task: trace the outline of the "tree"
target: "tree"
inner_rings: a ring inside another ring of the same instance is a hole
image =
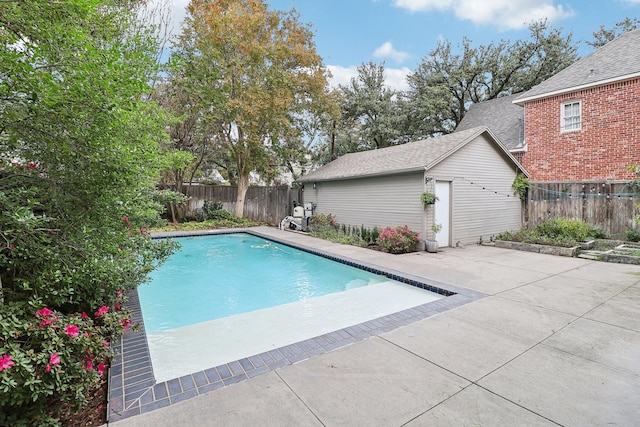
[[[572,34],[563,35],[561,29],[549,29],[545,21],[541,21],[530,25],[530,39],[511,42],[502,40],[485,46],[474,47],[469,39],[464,38],[458,54],[454,50],[450,42],[445,40],[438,43],[437,47],[424,58],[415,72],[408,76],[409,90],[407,94],[408,106],[412,120],[410,129],[414,139],[452,132],[460,122],[471,104],[527,90],[555,74],[572,63],[577,59],[576,47],[572,41]]]
[[[123,294],[145,280],[148,273],[169,254],[170,244],[151,241],[145,228],[158,222],[161,208],[156,200],[155,185],[165,161],[158,143],[166,138],[164,113],[146,99],[151,91],[149,84],[155,77],[158,45],[155,29],[137,21],[138,3],[115,0],[78,0],[71,2],[32,1],[0,2],[0,197],[0,359],[0,425],[45,425],[48,402],[52,400],[82,405],[85,394],[100,383],[103,359],[112,351],[103,345],[131,322],[122,306]]]
[[[631,18],[627,17],[623,20],[618,22],[610,29],[606,29],[604,25],[601,25],[599,30],[593,33],[594,41],[586,41],[586,44],[596,49],[603,46],[617,37],[621,34],[640,28],[640,20],[637,18]]]
[[[300,23],[296,11],[282,12],[269,10],[264,0],[227,0],[211,1],[193,0],[188,8],[188,15],[175,50],[176,61],[181,65],[181,84],[188,88],[192,100],[200,113],[198,124],[210,130],[215,144],[233,164],[238,186],[235,215],[242,217],[250,172],[255,171],[268,178],[273,176],[278,162],[276,148],[294,141],[301,143],[301,129],[297,124],[308,116],[321,115],[330,102],[327,93],[327,74],[315,49],[309,27]]]
[[[387,147],[401,142],[401,123],[400,110],[397,103],[400,93],[385,86],[384,64],[379,65],[371,63],[359,65],[357,77],[351,79],[350,85],[340,85],[339,89],[342,94],[342,119],[341,130],[348,132],[348,136],[341,133],[343,142],[350,141],[356,144],[357,150]]]

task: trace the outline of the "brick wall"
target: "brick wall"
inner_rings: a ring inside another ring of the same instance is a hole
[[[546,181],[630,180],[636,177],[625,169],[629,164],[640,164],[640,79],[635,79],[530,102],[525,105],[525,140],[528,145],[528,151],[522,156],[522,164],[530,173],[533,180]],[[561,103],[580,99],[582,106],[582,127],[579,131],[560,132]]]

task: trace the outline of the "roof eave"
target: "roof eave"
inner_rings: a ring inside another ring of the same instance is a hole
[[[618,82],[628,81],[640,77],[640,72],[598,81],[582,85],[575,86],[567,88],[540,94],[528,97],[517,99],[511,102],[517,105],[522,106],[528,102],[536,100],[564,94],[592,88]]]
[[[410,173],[414,172],[423,171],[425,168],[425,166],[418,166],[420,167],[415,167],[403,169],[396,169],[388,171],[378,172],[373,173],[356,175],[340,176],[329,177],[319,178],[310,178],[302,177],[294,182],[300,183],[313,182],[320,182],[342,180],[346,180],[367,178],[406,173]]]

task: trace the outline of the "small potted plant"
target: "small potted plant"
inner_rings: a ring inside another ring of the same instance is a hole
[[[421,200],[424,205],[428,205],[433,204],[439,199],[434,193],[430,192],[426,192],[421,194]]]
[[[431,228],[431,229],[433,233],[433,239],[429,240],[429,239],[425,240],[425,248],[427,252],[433,253],[437,253],[438,251],[438,243],[436,239],[436,237],[437,233],[441,231],[442,227],[442,225],[437,223],[434,223]]]

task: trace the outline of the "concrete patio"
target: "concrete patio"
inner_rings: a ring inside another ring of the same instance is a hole
[[[423,252],[396,256],[360,248],[335,244],[307,236],[260,226],[259,232],[388,268],[485,293],[485,298],[394,330],[166,407],[109,424],[116,427],[145,426],[271,425],[276,426],[421,426],[524,426],[529,425],[598,426],[637,426],[640,418],[640,267],[545,255],[474,245],[463,248],[447,248],[436,254]]]

